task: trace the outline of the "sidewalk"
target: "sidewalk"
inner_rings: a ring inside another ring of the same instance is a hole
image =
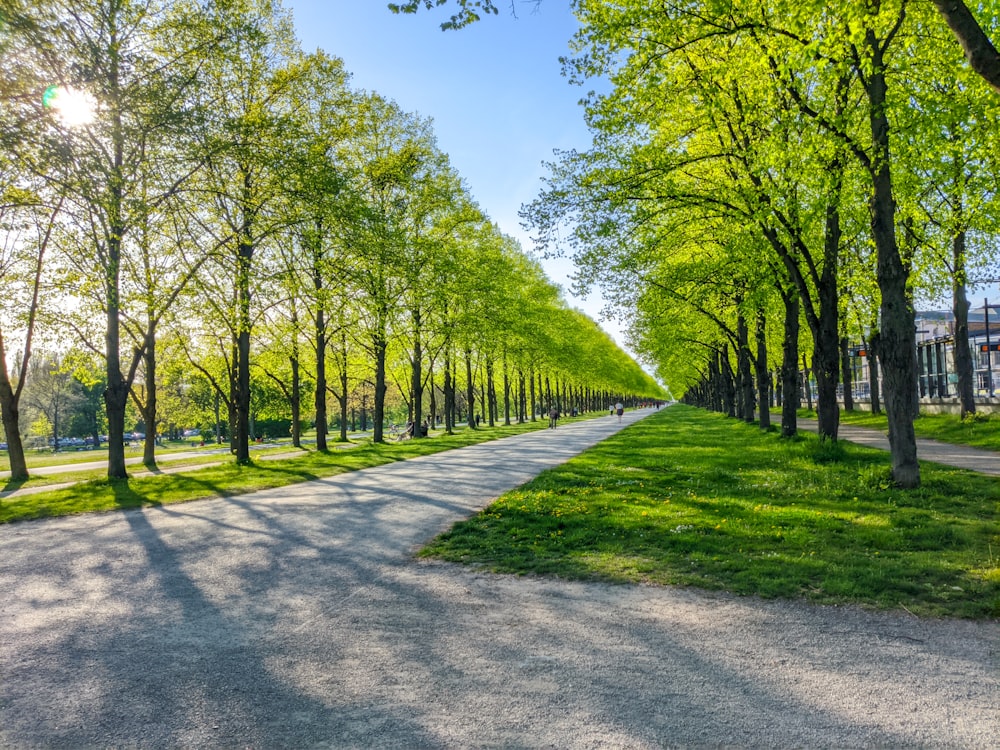
[[[498,496],[649,414],[629,411],[624,419],[599,418],[282,488],[229,498],[0,525],[0,748],[379,748],[930,747],[991,748],[1000,734],[1000,676],[995,669],[1000,623],[923,620],[905,614],[742,597],[675,587],[626,586],[502,575],[413,557],[422,544]]]
[[[919,460],[929,461],[990,475],[1000,476],[1000,453],[961,445],[951,444],[924,438],[917,438],[917,451]],[[841,423],[838,429],[838,438],[847,441],[870,447],[889,451],[890,447],[887,434],[878,430],[858,427]],[[818,433],[818,424],[816,420],[798,418],[798,428]],[[780,424],[780,413],[777,413],[777,424]]]

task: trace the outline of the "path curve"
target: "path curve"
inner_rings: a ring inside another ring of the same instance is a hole
[[[1000,730],[1000,623],[916,619],[910,615],[735,597],[686,589],[577,583],[486,574],[451,564],[415,561],[411,553],[437,532],[484,506],[490,499],[618,430],[616,418],[601,418],[299,485],[226,499],[0,526],[0,746],[7,748],[150,748],[461,747],[655,748],[664,746],[841,747],[994,747]],[[644,416],[631,412],[623,425]]]

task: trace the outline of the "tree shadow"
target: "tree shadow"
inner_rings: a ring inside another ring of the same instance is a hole
[[[2,492],[13,492],[23,488],[25,484],[30,480],[28,479],[18,479],[8,478],[5,482]]]

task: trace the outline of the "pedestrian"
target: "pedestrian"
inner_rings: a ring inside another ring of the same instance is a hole
[[[550,409],[549,416],[549,428],[555,429],[557,425],[557,421],[560,415],[560,414],[557,408],[554,406]]]
[[[624,407],[622,402],[616,403],[614,408],[616,413],[618,417],[619,422],[621,422],[623,413],[624,411]]]

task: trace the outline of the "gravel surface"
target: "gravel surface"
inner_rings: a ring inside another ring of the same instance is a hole
[[[917,619],[904,612],[879,613],[669,588],[607,585],[491,575],[448,564],[413,560],[418,545],[498,495],[640,417],[633,412],[624,422],[603,418],[301,485],[231,499],[0,526],[0,748],[105,748],[503,747],[604,748],[705,747],[999,747],[1000,743],[1000,623]]]

